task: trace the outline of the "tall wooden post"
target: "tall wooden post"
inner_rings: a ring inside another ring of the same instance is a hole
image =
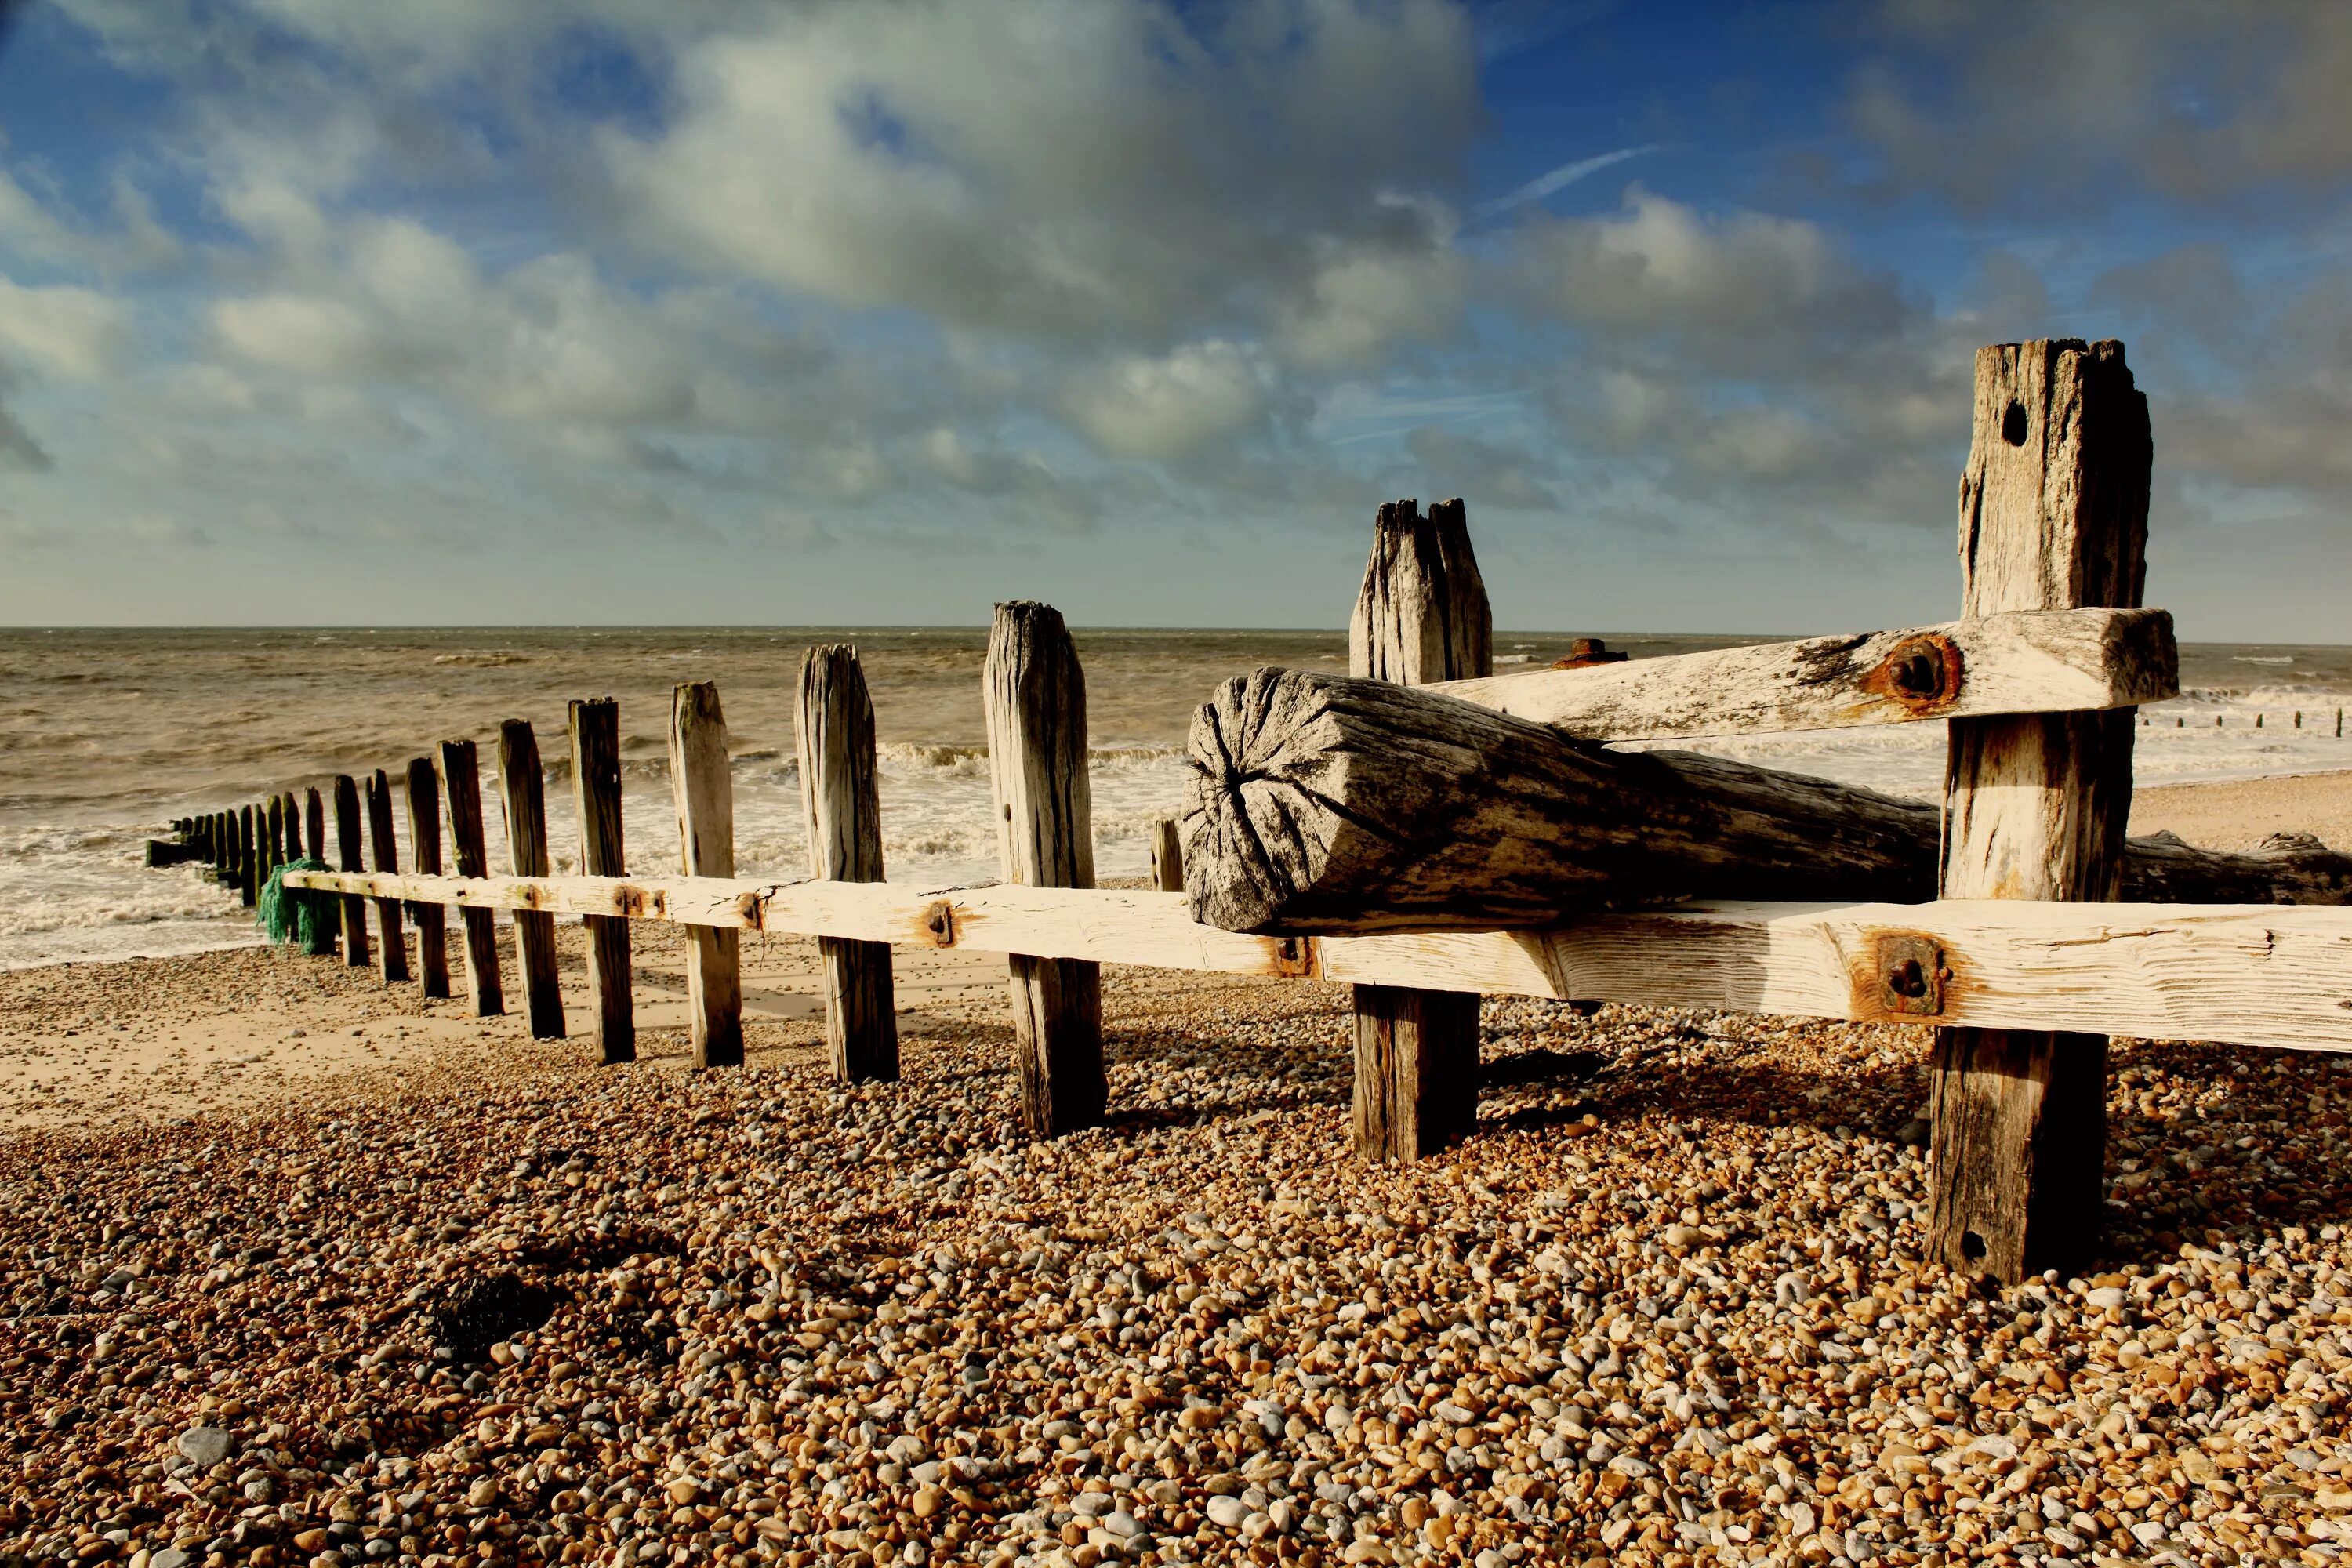
[[[1164,817],[1154,820],[1150,847],[1151,878],[1154,888],[1161,891],[1182,892],[1186,887],[1181,824],[1176,819]]]
[[[285,819],[282,796],[273,793],[265,802],[262,809],[266,814],[265,849],[259,881],[266,887],[270,871],[289,858],[285,852]]]
[[[443,868],[438,781],[430,758],[412,758],[405,769],[404,788],[413,868],[421,875],[439,875]],[[419,903],[409,906],[417,929],[419,978],[423,994],[426,998],[447,998],[451,994],[447,952],[445,907],[436,903]]]
[[[323,866],[327,864],[323,802],[320,791],[315,787],[309,787],[306,792],[304,816],[306,828],[305,848],[308,858],[317,860]]]
[[[2058,340],[1985,347],[1977,355],[1974,438],[1958,504],[1965,614],[2140,605],[2152,453],[2146,398],[2136,388],[2120,342]],[[2105,1133],[2105,1037],[2036,1031],[1956,1028],[1939,1030],[1931,1076],[1931,1247],[1950,1268],[2013,1282],[2047,1268],[2071,1269],[2093,1250],[2100,1227]],[[1941,883],[1943,898],[2103,901],[2116,898],[2132,786],[2133,710],[1951,721]]]
[[[488,868],[476,745],[471,740],[451,740],[440,743],[441,773],[447,806],[455,873],[461,878],[486,878]],[[461,909],[467,974],[473,1011],[476,1016],[499,1016],[504,1010],[494,914],[489,909]]]
[[[231,836],[227,827],[227,813],[215,811],[209,816],[210,831],[209,859],[214,869],[215,881],[225,881],[231,865]]]
[[[289,790],[283,794],[285,829],[283,847],[285,861],[290,862],[303,858],[301,802],[294,792]]]
[[[373,869],[384,873],[397,873],[399,867],[389,781],[385,771],[378,768],[368,782],[366,800],[369,832],[373,854]],[[401,901],[395,898],[376,899],[380,943],[378,961],[379,975],[386,984],[410,979]]]
[[[1491,611],[1467,534],[1465,507],[1458,499],[1433,504],[1424,518],[1416,500],[1383,504],[1377,514],[1373,547],[1349,626],[1350,675],[1412,685],[1492,675]],[[1473,994],[1360,984],[1354,989],[1352,1126],[1357,1154],[1369,1162],[1405,1162],[1433,1153],[1475,1130],[1479,1068],[1479,998]]]
[[[512,875],[541,878],[551,874],[542,770],[532,728],[527,720],[503,721],[500,729],[499,763]],[[516,910],[514,920],[530,1032],[534,1038],[562,1038],[565,1031],[556,959],[553,915],[541,911]]]
[[[349,774],[337,775],[333,784],[339,868],[349,873],[364,870],[361,812],[356,781]],[[346,966],[367,967],[370,960],[363,900],[357,895],[344,895],[341,900],[341,939]]]
[[[1085,686],[1082,668],[1061,615],[1049,605],[1025,601],[997,605],[985,664],[986,723],[993,797],[999,816],[1002,864],[1007,881],[1025,886],[1089,888],[1095,885]],[[1102,1049],[1099,967],[1095,962],[1015,954],[1008,962],[1024,1124],[1034,1136],[1052,1137],[1101,1122],[1108,1097]]]
[[[569,730],[583,875],[625,876],[621,765],[616,700],[572,700],[569,707]],[[593,1031],[604,1063],[626,1063],[635,1058],[629,921],[619,917],[590,916],[584,918]]]
[[[716,684],[698,681],[675,688],[669,742],[669,763],[681,847],[681,871],[688,877],[730,878],[734,874],[731,787],[724,720]],[[703,1068],[739,1066],[744,1060],[738,931],[710,927],[688,927],[688,1012],[695,1066]]]
[[[805,657],[795,718],[802,789],[812,873],[816,879],[875,883],[885,879],[877,775],[875,725],[870,697],[855,648],[847,644],[812,647]],[[828,1047],[834,1077],[838,1082],[898,1079],[899,1071],[891,951],[888,943],[820,937],[819,948],[825,988]]]
[[[259,847],[255,808],[249,805],[240,808],[239,831],[240,900],[245,908],[253,908],[257,903]]]

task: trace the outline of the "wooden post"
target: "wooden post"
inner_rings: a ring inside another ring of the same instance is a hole
[[[240,899],[243,907],[251,908],[257,905],[258,888],[257,870],[260,854],[254,806],[248,805],[240,809],[239,832],[239,849]]]
[[[541,766],[532,728],[527,720],[505,721],[500,729],[499,762],[512,874],[520,876],[546,876],[551,870]],[[541,911],[517,910],[514,918],[530,1032],[534,1038],[562,1038],[565,1030],[556,960],[553,915]]]
[[[488,868],[476,746],[472,740],[452,740],[440,743],[441,772],[447,806],[455,872],[462,878],[486,878]],[[494,914],[490,910],[467,908],[460,911],[465,935],[464,952],[473,1012],[478,1016],[499,1016],[504,1010]]]
[[[284,858],[289,862],[304,858],[301,802],[293,791],[289,790],[283,795],[285,824]]]
[[[997,605],[985,664],[986,723],[993,797],[1000,821],[1002,863],[1006,881],[1026,886],[1090,888],[1095,885],[1085,686],[1082,668],[1060,613],[1046,605],[1023,601]],[[1108,1090],[1102,1052],[1099,965],[1091,961],[1013,954],[1008,960],[1024,1124],[1033,1136],[1052,1137],[1101,1122]]]
[[[305,849],[308,858],[320,861],[321,865],[327,864],[323,802],[320,791],[315,787],[307,788],[304,813],[306,828]]]
[[[1164,817],[1154,820],[1150,854],[1152,884],[1158,890],[1178,892],[1185,891],[1185,877],[1181,826],[1176,819]]]
[[[397,872],[398,858],[389,782],[385,770],[378,769],[368,782],[366,801],[369,833],[373,852],[373,868],[380,872]],[[378,954],[378,972],[385,984],[410,979],[401,901],[386,897],[376,900],[380,944]]]
[[[823,881],[878,882],[885,880],[877,776],[875,726],[871,701],[856,650],[849,644],[812,647],[805,656],[795,717],[802,789],[812,874]],[[887,943],[821,937],[819,946],[826,995],[827,1039],[834,1079],[840,1083],[898,1079],[899,1072],[891,952]]]
[[[360,804],[356,783],[350,774],[337,775],[333,785],[340,870],[353,872],[364,869]],[[369,963],[369,947],[363,901],[355,895],[345,895],[341,900],[341,938],[345,964],[351,967],[366,967]]]
[[[733,873],[731,778],[729,771],[724,719],[716,685],[707,681],[676,686],[669,738],[669,763],[681,847],[681,871],[688,877],[732,877]],[[699,1068],[739,1066],[743,1058],[738,931],[695,925],[688,928],[688,1006],[694,1064]]]
[[[442,868],[438,780],[430,758],[412,758],[405,770],[404,784],[413,868],[421,874],[438,875]],[[410,907],[417,930],[419,979],[423,994],[426,998],[446,998],[451,995],[446,926],[446,909],[437,903],[419,903]]]
[[[2138,605],[2143,584],[2151,450],[2146,397],[2136,389],[2120,342],[2063,340],[1990,346],[1978,353],[1973,446],[1960,489],[1959,527],[1966,616],[2020,609]],[[1931,1075],[1931,1248],[1950,1268],[2013,1283],[2048,1268],[2072,1269],[2091,1254],[2101,1228],[2106,1039],[2102,1036],[1977,1028],[1940,1029]],[[1950,725],[1941,893],[1946,898],[2105,902],[2117,896],[2131,793],[2134,710],[1954,721]]]
[[[1468,537],[1465,504],[1458,499],[1433,504],[1424,518],[1415,500],[1382,505],[1377,515],[1373,547],[1349,626],[1350,675],[1411,685],[1492,676],[1491,611]],[[1358,985],[1354,997],[1352,1122],[1356,1152],[1369,1162],[1404,1162],[1432,1154],[1475,1130],[1479,1068],[1478,1001],[1475,995]]]
[[[583,875],[625,876],[621,765],[616,700],[572,700],[569,707],[569,728]],[[635,1059],[630,932],[625,919],[592,916],[584,918],[593,1032],[604,1063],[617,1064]]]
[[[266,887],[270,871],[289,858],[285,852],[285,819],[282,797],[273,793],[264,803],[263,809],[266,815],[265,849],[260,877],[261,883]]]

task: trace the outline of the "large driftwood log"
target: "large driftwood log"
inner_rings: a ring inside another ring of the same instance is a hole
[[[1580,910],[1667,903],[1682,898],[1916,902],[1936,897],[1939,816],[1934,805],[1694,752],[1621,752],[1433,692],[1318,674],[1266,669],[1226,682],[1192,722],[1188,892],[1196,920],[1231,931],[1306,933],[1542,926]],[[2124,898],[2207,902],[2344,902],[2352,898],[2352,858],[2304,840],[2242,856],[2195,849],[2169,837],[2133,842],[2125,857]]]

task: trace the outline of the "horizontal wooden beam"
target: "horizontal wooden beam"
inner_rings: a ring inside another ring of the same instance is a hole
[[[1233,934],[1192,922],[1181,893],[996,886],[923,891],[898,884],[572,877],[469,879],[289,871],[288,885],[375,898],[625,918],[1237,974],[1886,1022],[2066,1030],[2304,1049],[2352,1051],[2352,910],[2291,906],[2068,904],[2008,900],[1831,905],[1740,903],[1592,917],[1550,931],[1283,938]]]
[[[2104,710],[2163,700],[2178,695],[2178,654],[2168,611],[2135,609],[2083,609],[2007,613],[1938,626],[1738,647],[1572,669],[1544,669],[1435,684],[1432,690],[1597,741],[1684,738],[1818,730],[2032,712]]]

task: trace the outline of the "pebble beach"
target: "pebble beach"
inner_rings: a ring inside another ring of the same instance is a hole
[[[1021,1138],[999,966],[909,973],[899,1083],[841,1089],[826,1080],[812,944],[775,941],[753,957],[746,1068],[692,1072],[682,1032],[648,1009],[637,1064],[601,1068],[585,1041],[546,1042],[329,961],[254,949],[0,973],[0,1068],[24,1078],[0,1154],[0,1556],[158,1568],[488,1563],[919,1564],[2331,1563],[2352,1539],[2352,1181],[2340,1059],[2180,1042],[2112,1045],[2106,1249],[2082,1275],[1991,1290],[1923,1261],[1925,1030],[1488,998],[1477,1136],[1418,1166],[1374,1170],[1349,1160],[1345,991],[1114,968],[1104,979],[1113,1122],[1048,1145]],[[639,926],[640,994],[657,1005],[680,961],[663,931]]]

